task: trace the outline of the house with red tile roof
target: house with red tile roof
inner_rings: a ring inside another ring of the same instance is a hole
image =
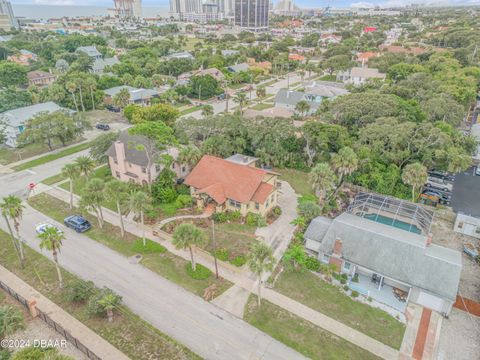
[[[197,206],[202,209],[211,204],[215,205],[215,212],[238,211],[245,217],[249,212],[260,215],[265,216],[277,205],[278,197],[277,182],[278,174],[268,170],[256,168],[256,158],[239,154],[236,154],[228,158],[224,159],[208,155],[204,155],[186,178],[184,183],[190,187],[192,197],[196,200]]]

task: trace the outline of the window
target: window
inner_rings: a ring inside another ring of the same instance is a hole
[[[344,262],[343,267],[344,271],[349,272],[351,267],[351,264],[348,262]]]
[[[229,202],[230,206],[240,209],[241,207],[241,203],[232,199],[229,199]]]
[[[181,171],[184,172],[186,171],[186,167],[184,166],[183,166]]]
[[[120,174],[117,170],[115,173],[115,174],[117,178],[120,178]]]
[[[146,173],[146,168],[144,167],[142,167],[142,173]]]
[[[255,202],[255,209],[258,210],[259,210],[259,203],[257,202]]]
[[[459,222],[458,224],[458,228],[461,228],[459,229],[463,228],[464,222]]]
[[[326,254],[324,254],[322,258],[322,262],[327,263],[329,263],[330,256]]]

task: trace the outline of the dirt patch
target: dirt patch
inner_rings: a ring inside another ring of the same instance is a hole
[[[470,257],[463,252],[463,246],[464,242],[472,242],[478,247],[479,243],[478,239],[454,232],[453,228],[456,214],[451,209],[440,209],[435,212],[435,216],[432,225],[431,230],[433,234],[433,243],[462,252],[462,270],[459,289],[459,294],[474,301],[480,302],[480,266]]]

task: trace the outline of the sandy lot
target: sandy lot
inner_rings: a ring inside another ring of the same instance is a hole
[[[463,266],[459,289],[459,293],[465,297],[475,301],[480,301],[480,266],[470,257],[463,253],[463,245],[464,241],[473,242],[478,248],[479,244],[479,240],[465,235],[459,234],[453,231],[453,227],[455,218],[455,213],[448,209],[436,210],[431,229],[433,234],[433,243],[457,250],[462,252],[462,258]]]

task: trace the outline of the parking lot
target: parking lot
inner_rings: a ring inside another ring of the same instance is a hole
[[[464,213],[464,214],[476,217],[480,217],[480,176],[475,176],[474,173],[475,168],[472,168],[465,172],[457,174],[455,178],[451,202],[451,206],[454,211]]]

